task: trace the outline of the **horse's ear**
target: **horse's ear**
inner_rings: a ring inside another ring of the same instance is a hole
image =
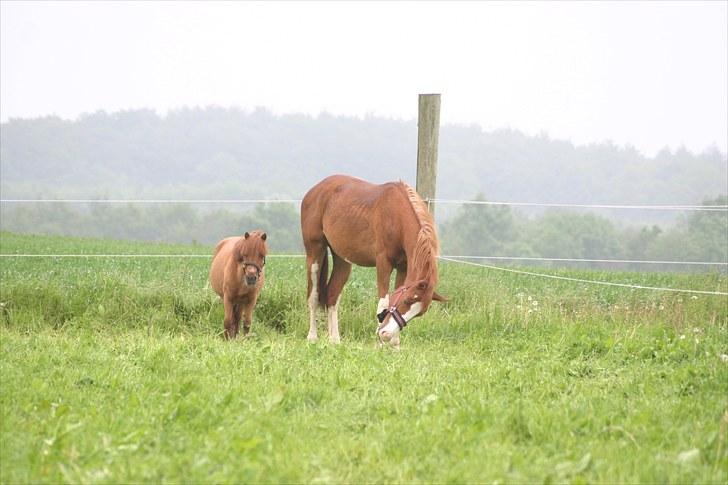
[[[449,301],[447,298],[440,295],[435,291],[433,294],[432,299],[435,301],[441,302],[445,302]]]
[[[250,234],[247,232],[244,233],[244,238],[247,239],[250,237]]]
[[[265,241],[266,241],[267,237],[267,234],[264,232],[261,237],[262,240]]]

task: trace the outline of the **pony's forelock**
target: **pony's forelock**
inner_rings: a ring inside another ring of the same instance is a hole
[[[262,231],[251,231],[248,238],[242,237],[236,242],[234,250],[236,254],[241,254],[246,249],[250,249],[256,251],[263,256],[267,255],[268,249],[266,242],[262,237],[263,233]]]

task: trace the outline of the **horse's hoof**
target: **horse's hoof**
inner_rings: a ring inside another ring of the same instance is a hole
[[[310,343],[315,343],[318,341],[318,337],[316,336],[308,335],[307,337],[307,341]]]

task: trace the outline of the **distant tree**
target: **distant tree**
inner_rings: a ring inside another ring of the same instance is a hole
[[[621,256],[622,251],[619,235],[613,224],[606,218],[589,213],[578,213],[562,211],[549,211],[535,221],[529,229],[530,238],[535,251],[543,257],[562,258],[611,259]]]
[[[497,205],[462,205],[455,214],[440,226],[439,232],[443,252],[458,255],[491,256],[500,256],[527,255],[531,254],[530,247],[520,239],[523,221],[519,219],[509,206]],[[483,194],[479,194],[475,197],[475,201],[485,201]]]
[[[650,246],[648,253],[653,259],[683,261],[709,261],[728,262],[728,213],[724,211],[694,211],[682,219],[672,228],[668,230]],[[728,205],[728,197],[720,196],[714,199],[706,200],[702,205]]]

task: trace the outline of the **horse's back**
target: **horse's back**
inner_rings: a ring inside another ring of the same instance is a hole
[[[302,201],[301,214],[302,231],[305,246],[325,240],[335,253],[344,258],[361,266],[374,266],[377,249],[376,242],[376,234],[387,232],[388,228],[381,228],[383,219],[389,211],[379,206],[391,199],[393,193],[399,191],[397,183],[374,184],[355,177],[343,175],[334,175],[324,179],[309,190]]]
[[[210,269],[209,278],[210,284],[213,289],[218,295],[222,296],[223,292],[224,274],[224,270],[235,244],[241,237],[229,237],[220,241],[216,247]]]

